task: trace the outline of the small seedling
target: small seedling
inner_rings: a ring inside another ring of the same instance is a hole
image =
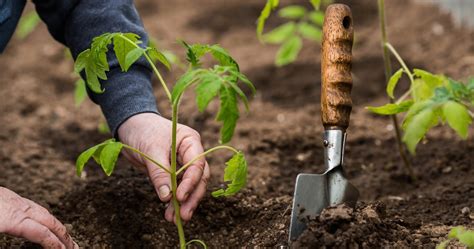
[[[264,35],[263,32],[265,23],[272,11],[279,6],[279,0],[268,0],[258,19],[257,26],[257,35],[260,41],[267,43],[280,45],[280,46],[275,59],[275,64],[278,66],[283,66],[291,63],[295,61],[303,45],[303,38],[313,41],[321,42],[321,29],[324,19],[324,13],[320,10],[321,0],[310,0],[314,10],[309,10],[305,7],[300,5],[290,5],[280,9],[278,13],[280,17],[288,20],[287,22],[277,27]],[[324,4],[330,3],[330,1],[326,0]]]
[[[27,37],[38,25],[41,21],[39,16],[36,11],[31,11],[24,15],[20,20],[18,26],[16,35],[18,38],[23,39]]]
[[[437,249],[445,249],[451,240],[456,240],[460,243],[465,246],[469,249],[474,249],[474,231],[472,230],[467,230],[463,227],[460,226],[452,228],[448,235],[448,239],[439,244],[436,248]]]
[[[166,93],[172,110],[172,136],[170,168],[163,166],[163,162],[158,162],[148,155],[126,144],[110,139],[83,152],[76,161],[77,175],[81,174],[86,163],[92,158],[102,167],[106,175],[111,175],[121,150],[125,149],[137,154],[153,163],[171,176],[172,203],[175,210],[175,219],[179,237],[180,248],[184,248],[191,243],[199,243],[205,247],[204,241],[194,240],[186,242],[180,215],[180,206],[176,196],[176,192],[178,184],[178,176],[182,173],[197,160],[217,150],[225,149],[232,152],[233,156],[226,164],[224,175],[224,180],[227,184],[226,188],[216,190],[211,194],[215,197],[228,196],[235,194],[246,185],[247,177],[247,163],[243,153],[230,146],[224,145],[217,146],[206,151],[178,168],[177,159],[177,129],[179,105],[184,92],[193,86],[196,94],[196,103],[199,111],[203,112],[212,100],[218,96],[220,100],[220,109],[215,119],[223,123],[220,132],[220,143],[226,143],[230,141],[233,135],[239,115],[238,100],[242,101],[248,111],[248,103],[247,96],[238,85],[239,81],[245,84],[254,92],[254,86],[240,71],[237,63],[223,48],[217,45],[206,45],[196,44],[192,45],[182,42],[187,52],[187,59],[190,68],[179,78],[171,92],[154,63],[159,62],[169,68],[170,63],[164,54],[154,47],[147,46],[143,47],[138,35],[131,33],[107,33],[93,39],[91,47],[78,55],[75,64],[75,71],[79,73],[85,70],[86,84],[91,90],[97,93],[103,93],[100,80],[107,80],[106,73],[109,69],[106,53],[112,45],[122,71],[126,72],[134,62],[143,57],[147,60],[160,82]],[[208,54],[218,62],[212,67],[206,68],[202,67],[201,58]]]
[[[410,84],[410,88],[399,98],[393,102],[379,107],[368,107],[369,110],[380,115],[392,115],[402,113],[406,113],[402,124],[402,128],[404,132],[402,140],[407,146],[409,151],[414,154],[417,145],[420,141],[431,128],[441,123],[447,123],[461,138],[466,139],[468,135],[468,127],[472,122],[473,114],[470,108],[474,108],[474,78],[469,80],[465,83],[457,81],[443,75],[438,75],[419,69],[409,70],[400,56],[390,43],[384,44],[398,60],[402,67],[391,76],[386,87],[386,92],[391,99],[395,99],[394,91],[401,77],[405,75],[409,78]]]

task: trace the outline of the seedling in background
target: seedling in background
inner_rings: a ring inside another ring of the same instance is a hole
[[[314,10],[309,10],[305,7],[300,5],[293,5],[287,6],[279,10],[278,14],[281,17],[288,20],[287,22],[277,27],[264,35],[263,32],[265,23],[272,11],[279,6],[279,0],[267,0],[266,4],[259,17],[257,27],[257,33],[259,40],[265,43],[276,44],[280,45],[280,46],[275,59],[275,64],[278,66],[283,66],[291,63],[296,60],[303,45],[303,38],[312,41],[321,41],[322,29],[324,18],[324,12],[320,11],[321,0],[310,0]],[[332,1],[325,0],[323,4],[328,4]]]
[[[474,231],[472,230],[467,230],[463,227],[459,226],[460,227],[455,227],[449,232],[448,236],[448,240],[446,240],[439,244],[436,248],[437,249],[445,249],[450,241],[453,240],[457,240],[461,244],[465,246],[469,249],[474,249]]]
[[[387,43],[385,45],[397,59],[402,66],[399,70],[392,75],[386,87],[386,92],[391,99],[395,99],[394,95],[394,91],[401,77],[405,75],[409,78],[410,84],[410,88],[399,98],[393,102],[379,107],[368,107],[369,110],[380,115],[392,115],[402,113],[406,113],[402,123],[402,128],[404,132],[402,140],[407,146],[409,151],[414,154],[417,145],[429,130],[436,125],[447,123],[461,138],[466,139],[468,135],[468,129],[474,115],[471,110],[474,106],[474,78],[469,80],[465,83],[457,81],[443,75],[438,75],[419,69],[409,70],[407,66],[393,47]]]
[[[36,11],[31,11],[23,16],[20,20],[18,26],[16,36],[21,39],[23,39],[27,37],[38,25],[40,21],[41,21],[39,16]]]
[[[210,149],[178,168],[177,159],[177,147],[176,142],[179,105],[184,92],[193,86],[196,94],[196,103],[199,111],[203,112],[211,101],[218,96],[220,100],[220,109],[215,119],[223,123],[220,131],[221,143],[226,143],[230,141],[233,135],[239,115],[238,100],[242,101],[248,111],[248,98],[238,85],[239,81],[245,84],[254,92],[254,86],[240,71],[237,63],[223,48],[217,45],[207,45],[182,43],[187,51],[187,59],[190,68],[179,78],[171,92],[154,63],[159,62],[169,68],[170,63],[164,54],[155,48],[149,46],[143,47],[138,35],[131,33],[107,33],[94,38],[90,48],[79,54],[75,63],[75,71],[79,73],[85,70],[86,84],[93,91],[100,94],[105,90],[101,88],[100,80],[107,80],[106,73],[109,69],[106,53],[112,45],[122,71],[126,72],[134,62],[143,57],[148,61],[166,93],[172,110],[172,126],[171,165],[169,169],[163,166],[163,162],[158,162],[148,155],[126,144],[110,139],[83,152],[76,161],[77,175],[81,174],[86,163],[92,158],[101,165],[106,175],[111,175],[121,150],[125,149],[137,154],[153,163],[171,176],[172,203],[175,210],[175,218],[179,238],[180,248],[184,248],[191,243],[199,243],[205,247],[204,241],[194,240],[186,242],[180,214],[180,206],[176,196],[176,192],[178,184],[178,175],[182,173],[197,160],[214,151],[224,149],[232,152],[233,156],[226,164],[223,181],[227,183],[227,188],[217,190],[211,193],[214,197],[229,196],[235,194],[246,185],[247,177],[247,163],[243,153],[230,146],[222,145]],[[203,68],[200,59],[209,53],[217,62],[213,67]]]

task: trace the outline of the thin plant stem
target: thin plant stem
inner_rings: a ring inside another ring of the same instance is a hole
[[[387,83],[392,75],[392,67],[390,59],[390,55],[389,50],[391,46],[388,42],[386,29],[385,18],[385,7],[384,0],[378,0],[378,8],[380,24],[383,53],[383,57],[385,70],[385,77]],[[403,161],[404,165],[412,180],[416,180],[416,176],[414,173],[413,168],[405,152],[405,148],[402,143],[400,125],[399,127],[398,118],[396,114],[390,116],[391,117],[395,132],[399,154]],[[395,56],[399,59],[401,65],[404,66],[404,69],[409,76],[412,83],[413,83],[413,77],[403,61],[393,48]],[[399,101],[402,101],[407,95],[404,94]],[[389,97],[390,103],[392,103],[395,101]],[[407,92],[409,95],[410,91]]]
[[[170,102],[172,99],[171,94],[169,89],[166,84],[166,83],[158,70],[151,59],[146,52],[143,55],[147,60],[152,68],[155,74],[158,78],[164,89],[169,100]],[[121,35],[121,37],[129,43],[138,48],[139,46],[125,36]]]
[[[171,174],[171,173],[166,167],[155,160],[151,158],[151,157],[135,148],[125,144],[123,144],[123,147],[133,152],[138,154],[144,158],[150,161],[160,168],[162,169],[169,174]]]
[[[177,176],[176,172],[177,168],[177,129],[178,109],[178,105],[179,101],[172,106],[172,134],[171,157],[171,181],[172,197],[172,201],[175,213],[175,221],[178,231],[180,247],[182,249],[186,249],[186,243],[180,212],[180,207],[179,203],[177,199]]]
[[[405,63],[401,57],[395,49],[390,43],[386,42],[385,43],[384,42],[386,48],[387,47],[390,51],[396,58],[407,74],[409,78],[411,83],[413,84],[414,82],[414,77],[410,70],[408,68]]]
[[[238,153],[238,151],[232,147],[224,145],[220,145],[222,146],[217,146],[206,151],[200,154],[188,162],[179,169],[176,173],[176,175],[178,175],[200,158],[204,157],[208,154],[218,150],[225,149],[230,150],[234,153]]]

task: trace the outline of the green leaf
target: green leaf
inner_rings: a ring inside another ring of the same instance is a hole
[[[198,108],[199,111],[202,112],[206,109],[210,101],[218,94],[221,87],[221,83],[220,82],[215,80],[210,79],[206,81],[204,81],[198,85],[195,89],[196,95],[196,100]]]
[[[304,17],[306,13],[306,9],[304,7],[297,5],[291,5],[281,9],[278,13],[280,17],[291,19],[299,19]]]
[[[443,114],[447,121],[450,127],[452,127],[458,134],[458,135],[464,139],[466,139],[468,135],[468,130],[470,123],[471,125],[472,119],[470,115],[467,108],[463,105],[454,101],[447,101],[442,107]]]
[[[388,82],[386,90],[389,97],[393,99],[394,99],[394,90],[402,75],[404,71],[403,68],[401,68],[393,74],[390,78]]]
[[[41,20],[39,16],[36,11],[32,11],[22,16],[24,17],[20,19],[18,26],[16,34],[18,38],[23,39],[25,38],[37,27]]]
[[[458,226],[459,227],[455,227],[449,232],[448,237],[448,238],[453,239],[458,239],[459,241],[460,242],[468,248],[474,248],[474,231],[470,230],[466,230],[464,227]]]
[[[136,34],[132,33],[126,33],[117,36],[113,38],[114,51],[122,71],[127,71],[126,62],[126,57],[130,52],[136,48],[137,48],[137,43],[141,37]]]
[[[399,113],[408,111],[411,106],[415,103],[411,100],[407,100],[402,102],[398,104],[394,104],[390,103],[379,107],[365,107],[369,110],[377,114],[384,115],[393,115]]]
[[[126,54],[125,61],[124,70],[127,71],[133,63],[134,63],[143,55],[145,51],[143,48],[139,47],[132,49],[127,55]]]
[[[75,84],[74,97],[76,107],[78,107],[82,104],[85,99],[87,95],[87,93],[85,83],[82,79],[78,79]]]
[[[416,77],[411,87],[412,94],[416,101],[430,99],[434,94],[434,92],[437,87],[441,86],[446,77],[439,75],[434,75],[426,71],[419,69],[414,69],[413,72]]]
[[[147,53],[148,55],[155,64],[157,60],[158,61],[168,68],[166,69],[170,70],[171,68],[171,64],[166,55],[154,48],[151,48],[147,50]]]
[[[264,28],[265,23],[268,18],[273,10],[278,7],[279,3],[279,0],[267,0],[267,1],[263,9],[260,14],[257,21],[257,37],[258,37],[261,42],[262,40],[262,35]]]
[[[115,142],[115,139],[110,139],[103,142],[88,149],[80,154],[76,161],[76,171],[78,176],[80,176],[86,163],[90,160],[90,158],[94,156],[94,155],[97,151],[102,149],[107,144]]]
[[[216,118],[217,121],[221,121],[223,123],[220,131],[221,137],[220,142],[225,143],[229,142],[233,136],[237,121],[239,117],[239,112],[237,104],[237,100],[235,91],[231,88],[227,87],[222,87],[220,91],[220,108]]]
[[[74,64],[74,71],[79,74],[80,73],[83,71],[89,61],[90,49],[87,49],[83,51],[78,55]]]
[[[448,244],[450,241],[451,240],[446,240],[437,245],[435,249],[445,249]]]
[[[212,192],[213,197],[231,196],[235,194],[242,189],[246,185],[247,181],[247,163],[244,155],[242,152],[238,152],[226,163],[226,167],[224,173],[224,181],[229,183],[226,189],[220,189],[216,191]]]
[[[102,121],[102,122],[99,123],[97,129],[100,134],[107,134],[111,132],[109,127],[107,123]]]
[[[190,70],[183,74],[177,81],[175,85],[172,90],[172,102],[175,103],[178,101],[183,93],[187,88],[189,86],[195,81],[194,77],[199,73],[203,71],[200,69],[196,70]]]
[[[413,117],[406,125],[405,133],[402,140],[404,141],[407,146],[408,150],[413,154],[415,154],[415,150],[417,145],[431,127],[433,123],[433,119],[436,117],[432,108],[427,108],[415,115]]]
[[[313,23],[322,27],[324,22],[324,13],[321,11],[311,11],[308,15],[309,18]]]
[[[295,61],[302,47],[302,43],[301,38],[297,36],[293,36],[282,44],[282,45],[278,51],[276,56],[276,60],[275,62],[277,66],[283,66]]]
[[[439,86],[443,83],[444,79],[444,76],[440,75],[435,75],[429,72],[419,69],[413,69],[413,73],[414,75],[419,77],[431,88],[435,88]]]
[[[115,167],[115,165],[121,150],[123,148],[123,144],[119,142],[112,142],[105,145],[100,154],[100,163],[106,175],[109,176],[111,175]]]
[[[298,30],[299,32],[304,38],[315,41],[321,41],[322,36],[322,32],[321,29],[318,28],[313,25],[306,22],[303,22],[298,25]]]
[[[310,0],[310,2],[316,10],[319,10],[320,9],[321,1],[322,0]]]
[[[293,22],[289,22],[282,25],[263,35],[263,41],[268,43],[275,44],[279,44],[283,42],[293,36],[296,29],[296,24]]]

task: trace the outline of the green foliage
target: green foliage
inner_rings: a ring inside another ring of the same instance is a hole
[[[283,18],[288,19],[288,21],[265,34],[263,34],[263,28],[265,21],[269,16],[272,10],[278,7],[278,1],[267,0],[267,2],[258,20],[257,31],[258,36],[261,41],[267,43],[280,45],[280,46],[275,59],[275,64],[278,66],[283,66],[295,62],[302,47],[302,42],[303,38],[312,41],[321,41],[322,37],[322,27],[324,19],[324,13],[320,10],[321,0],[309,0],[315,10],[309,10],[302,6],[298,5],[289,5],[279,10],[278,15]],[[324,1],[325,4],[331,1]]]
[[[238,100],[240,99],[248,109],[248,98],[238,85],[239,81],[246,84],[254,93],[255,89],[253,85],[239,70],[239,66],[226,50],[217,45],[204,45],[198,44],[190,45],[184,42],[183,45],[187,50],[187,59],[191,65],[190,69],[178,80],[172,91],[172,102],[175,104],[179,102],[184,91],[189,87],[195,85],[196,101],[199,111],[204,111],[212,99],[219,96],[220,102],[220,109],[215,120],[222,122],[221,135],[221,143],[226,143],[230,141],[234,133],[235,127],[239,116]],[[209,54],[219,63],[212,68],[202,68],[200,59],[207,54]]]
[[[92,147],[80,154],[76,161],[76,171],[78,176],[80,176],[87,162],[92,158],[101,165],[106,175],[110,176],[115,166],[115,163],[121,150],[123,146],[120,142],[116,142],[115,139],[110,139],[99,144]]]
[[[465,246],[469,249],[473,249],[474,247],[474,231],[471,230],[467,230],[463,227],[460,226],[452,228],[448,235],[448,240],[443,241],[443,242],[436,247],[436,249],[445,249],[449,242],[454,239],[454,240],[458,240],[461,244]]]
[[[75,84],[74,97],[76,107],[79,107],[84,101],[87,95],[86,86],[85,87],[85,83],[81,78],[77,80]]]
[[[234,155],[226,164],[224,175],[224,181],[229,183],[228,184],[226,189],[220,189],[212,192],[213,197],[218,197],[234,195],[236,193],[246,185],[247,179],[247,163],[243,153],[239,152]]]
[[[36,11],[31,11],[23,16],[20,20],[17,29],[16,34],[18,38],[23,39],[25,38],[37,27],[41,20],[39,16]]]
[[[378,107],[366,107],[372,112],[383,115],[391,115],[401,113],[406,113],[402,125],[404,131],[403,140],[406,144],[410,152],[414,155],[417,145],[431,128],[439,124],[447,123],[461,138],[466,139],[468,135],[468,128],[472,121],[473,115],[469,108],[474,108],[474,85],[472,78],[465,83],[459,82],[442,75],[437,75],[421,69],[413,69],[413,72],[409,71],[406,67],[403,61],[400,62],[404,67],[393,74],[387,85],[387,93],[391,98],[395,98],[393,92],[402,76],[407,75],[410,80],[410,88],[398,101]],[[408,100],[404,99],[412,98]]]

